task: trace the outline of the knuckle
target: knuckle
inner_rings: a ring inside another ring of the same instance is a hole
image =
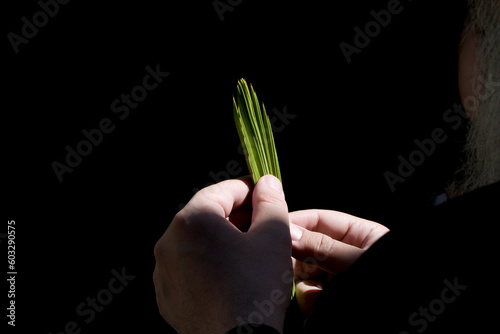
[[[189,216],[188,210],[185,209],[185,208],[176,213],[176,214],[173,219],[171,224],[175,226],[176,225],[185,225],[189,224]]]
[[[176,232],[184,232],[191,231],[195,226],[194,222],[196,219],[196,215],[197,210],[193,210],[187,206],[179,211],[174,217],[168,229],[175,229]]]
[[[287,205],[286,204],[282,196],[280,195],[267,192],[260,192],[255,194],[254,195],[254,200],[255,200],[259,203],[265,205],[276,206],[280,206]]]
[[[323,259],[327,254],[331,253],[333,248],[334,240],[329,237],[328,236],[323,234],[319,234],[319,237],[317,241],[313,247],[314,256]]]
[[[162,239],[161,239],[157,241],[154,247],[153,251],[155,258],[157,261],[161,259],[163,257],[164,251],[164,245]]]
[[[172,249],[173,245],[178,242],[183,240],[183,238],[178,238],[178,236],[188,233],[192,230],[194,224],[191,224],[191,216],[186,209],[183,209],[176,213],[164,234],[161,237],[154,245],[153,251],[156,261],[163,261],[168,251]],[[173,238],[176,239],[175,243],[169,242],[173,240]]]

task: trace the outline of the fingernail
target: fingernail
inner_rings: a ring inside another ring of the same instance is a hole
[[[296,241],[300,240],[301,237],[303,233],[302,229],[301,229],[294,225],[290,225],[290,229],[291,237],[292,241]]]
[[[278,178],[271,176],[267,176],[266,179],[266,183],[272,188],[280,192],[282,192],[282,185]]]

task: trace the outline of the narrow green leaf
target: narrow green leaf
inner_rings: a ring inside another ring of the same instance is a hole
[[[235,99],[233,96],[233,105],[234,117],[239,137],[243,147],[247,164],[254,183],[256,183],[260,177],[267,174],[271,174],[277,177],[281,182],[281,175],[271,125],[263,103],[261,108],[256,94],[252,86],[247,84],[244,79],[239,79],[237,87],[237,95]]]

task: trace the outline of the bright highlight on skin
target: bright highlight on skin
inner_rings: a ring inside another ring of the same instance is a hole
[[[281,181],[281,175],[270,121],[263,103],[261,108],[256,94],[251,84],[249,86],[243,78],[238,81],[236,99],[233,95],[233,109],[236,126],[238,133],[244,152],[247,164],[249,170],[254,184],[264,175],[269,174],[276,176]],[[293,283],[292,298],[295,294],[295,282]]]

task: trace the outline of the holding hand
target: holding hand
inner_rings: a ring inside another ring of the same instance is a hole
[[[306,210],[289,213],[292,239],[292,253],[294,258],[294,266],[296,282],[296,297],[300,308],[307,314],[311,314],[317,297],[326,281],[330,279],[332,275],[346,270],[372,245],[381,237],[389,231],[386,227],[377,223],[336,211],[320,210]]]
[[[258,181],[253,191],[250,178],[228,180],[200,190],[183,209],[177,214],[164,234],[155,246],[156,267],[153,276],[159,310],[166,321],[180,333],[207,333],[222,334],[245,322],[263,323],[281,331],[292,290],[292,266],[288,211],[279,179],[267,174]],[[247,208],[251,203],[253,209],[251,213]]]

